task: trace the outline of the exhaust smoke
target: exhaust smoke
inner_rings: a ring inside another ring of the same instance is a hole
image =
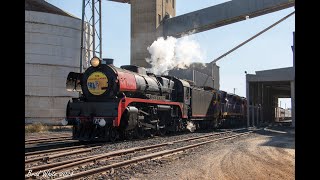
[[[199,43],[194,40],[192,40],[189,36],[185,36],[179,39],[170,36],[165,39],[163,37],[159,37],[157,40],[152,43],[152,45],[147,48],[151,56],[150,58],[146,58],[146,61],[152,65],[151,69],[149,71],[157,75],[167,75],[169,70],[176,68],[181,69],[185,69],[189,67],[192,62],[200,62],[204,64],[204,60],[205,54],[201,49]]]
[[[187,127],[186,127],[190,132],[194,132],[196,129],[195,123],[194,125],[193,122],[188,121],[187,123]]]

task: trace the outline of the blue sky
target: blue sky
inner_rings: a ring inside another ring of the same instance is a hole
[[[293,44],[293,33],[295,30],[295,14],[281,23],[222,59],[216,63],[220,68],[220,89],[231,93],[236,88],[235,93],[246,97],[245,76],[244,70],[253,75],[256,71],[293,66],[293,55],[291,47]],[[198,42],[206,55],[205,62],[209,62],[226,52],[257,33],[295,10],[293,7],[279,11],[225,26],[196,34],[191,37]],[[107,1],[102,1],[103,57],[114,58],[114,65],[119,66],[126,64],[130,64],[130,5],[126,4]],[[176,15],[180,15],[224,2],[227,0],[177,0],[176,5]],[[82,0],[46,0],[50,3],[80,18],[81,14]],[[286,106],[290,108],[291,102],[287,100]]]

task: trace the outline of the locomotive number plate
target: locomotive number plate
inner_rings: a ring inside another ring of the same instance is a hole
[[[94,72],[88,77],[87,82],[87,86],[90,93],[94,95],[101,95],[107,90],[108,84],[108,79],[106,75],[104,73],[100,72]]]

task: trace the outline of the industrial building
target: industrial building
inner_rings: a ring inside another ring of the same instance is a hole
[[[65,88],[66,77],[70,71],[79,72],[81,21],[82,20],[42,0],[25,0],[25,124],[30,123],[39,122],[49,124],[58,124],[61,119],[65,117],[65,108],[68,101],[71,97],[76,97],[79,95],[75,92],[67,92]],[[90,42],[90,38],[88,38],[84,41]],[[89,32],[85,37],[90,37]]]
[[[295,61],[294,54],[295,50],[294,41],[294,32],[293,35],[293,44],[292,48],[293,54],[293,67],[275,69],[260,71],[258,71],[254,74],[246,74],[246,95],[248,102],[248,107],[247,126],[258,126],[264,123],[274,123],[276,119],[276,112],[275,110],[278,106],[278,98],[291,98],[291,116],[292,122],[291,126],[295,128]]]
[[[174,69],[169,71],[168,74],[172,76],[175,76],[179,78],[189,80],[194,82],[194,85],[200,86],[200,87],[204,86],[211,87],[216,89],[220,89],[220,79],[219,74],[220,74],[218,65],[210,63],[201,64],[203,63],[193,63],[186,69]]]

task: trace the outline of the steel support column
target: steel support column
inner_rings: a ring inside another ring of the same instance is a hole
[[[81,73],[84,67],[82,63],[86,63],[87,67],[89,66],[89,61],[92,57],[96,56],[100,58],[101,60],[102,56],[102,39],[101,6],[101,0],[83,0],[82,9],[82,15],[81,36],[81,41],[80,62],[80,71]]]
[[[252,103],[251,104],[252,109],[251,107],[252,117],[252,125],[254,128],[255,124],[255,120],[254,107],[255,104],[254,103],[255,97],[254,99],[255,95],[255,86],[256,85],[252,84],[251,95],[252,99],[251,100]]]
[[[291,126],[294,127],[295,127],[295,82],[293,81],[292,80],[290,84],[291,86],[291,112],[292,122]]]
[[[291,88],[291,111],[292,123],[292,127],[295,127],[295,77],[294,80],[290,82]],[[295,75],[295,32],[293,32],[293,44],[292,48],[293,54],[293,61],[294,77]]]
[[[249,98],[250,93],[249,88],[249,83],[247,79],[246,82],[247,80],[246,85],[246,90],[247,104],[247,127],[251,126],[250,125],[250,112],[249,109],[250,111],[249,105],[250,107],[250,99],[249,101],[250,96]]]

